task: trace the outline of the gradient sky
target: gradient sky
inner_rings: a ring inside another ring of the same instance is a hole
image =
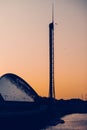
[[[48,26],[51,21],[51,6],[52,0],[0,0],[0,76],[6,73],[14,73],[18,75],[27,81],[36,91],[39,95],[44,96],[48,96],[49,84],[49,30]],[[83,95],[87,94],[87,0],[55,0],[55,23],[58,23],[55,26],[55,80],[56,98],[64,98],[64,99],[77,97],[81,97],[82,93]]]

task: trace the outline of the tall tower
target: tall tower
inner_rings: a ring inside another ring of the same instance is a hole
[[[55,98],[55,92],[54,79],[54,8],[52,4],[52,21],[49,25],[49,97],[51,98]]]

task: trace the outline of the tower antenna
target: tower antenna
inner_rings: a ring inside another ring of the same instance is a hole
[[[54,24],[54,1],[52,4],[52,21]]]

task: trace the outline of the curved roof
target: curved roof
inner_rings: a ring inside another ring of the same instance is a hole
[[[34,101],[38,99],[39,97],[38,95],[30,85],[20,77],[14,74],[10,73],[6,74],[0,77],[0,93],[4,99],[5,100],[9,100],[16,101],[14,100],[21,101]]]

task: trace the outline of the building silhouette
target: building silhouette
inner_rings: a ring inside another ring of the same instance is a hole
[[[52,4],[52,21],[49,25],[49,98],[55,98],[55,91],[54,78],[54,9]]]

